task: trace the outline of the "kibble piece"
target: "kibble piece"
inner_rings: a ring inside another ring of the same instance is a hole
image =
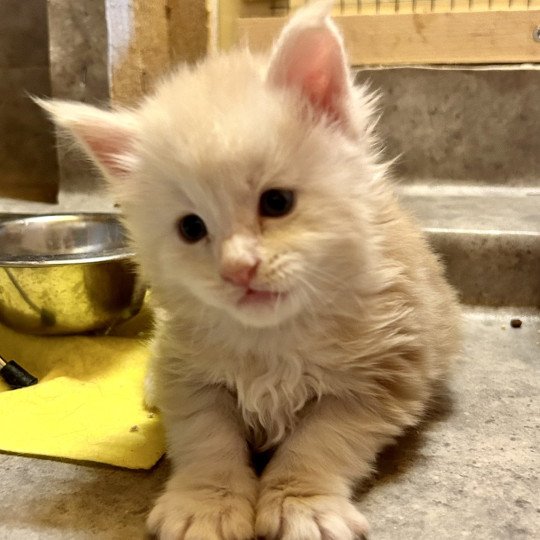
[[[512,318],[510,324],[512,328],[520,328],[522,325],[522,320],[518,318]]]

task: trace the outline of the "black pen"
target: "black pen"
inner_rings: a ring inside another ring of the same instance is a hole
[[[38,379],[29,373],[13,360],[7,361],[0,356],[0,375],[9,386],[13,389],[28,387],[37,383]]]

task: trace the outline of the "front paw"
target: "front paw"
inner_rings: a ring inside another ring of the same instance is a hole
[[[279,490],[266,489],[261,495],[257,508],[257,515],[255,528],[257,537],[267,540],[358,540],[366,538],[369,527],[367,521],[349,500],[341,496],[317,494],[301,494]]]
[[[185,491],[171,490],[167,491],[159,498],[149,516],[147,522],[148,531],[161,540],[252,540],[254,533],[254,511],[251,502],[246,498],[229,492],[206,489],[199,491]]]

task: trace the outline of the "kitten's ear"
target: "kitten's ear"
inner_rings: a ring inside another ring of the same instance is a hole
[[[349,106],[351,95],[351,86],[348,66],[341,35],[329,17],[333,1],[320,1],[300,10],[285,27],[273,50],[267,77],[270,84],[280,87],[295,89],[308,99],[317,113],[324,114],[345,125],[349,124]]]
[[[137,134],[137,127],[134,115],[128,112],[113,112],[105,111],[89,105],[72,102],[54,100],[50,101],[35,99],[36,103],[48,112],[55,124],[70,133],[80,145],[111,181],[123,179],[131,172],[133,160],[131,150]]]

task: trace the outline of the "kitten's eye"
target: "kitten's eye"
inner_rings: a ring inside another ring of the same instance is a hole
[[[178,230],[182,238],[188,243],[196,243],[207,235],[207,230],[204,221],[198,216],[194,214],[189,214],[180,219],[177,224]]]
[[[259,215],[266,217],[279,217],[284,216],[291,212],[294,206],[295,200],[295,195],[293,191],[284,189],[271,189],[262,193],[259,203]]]

